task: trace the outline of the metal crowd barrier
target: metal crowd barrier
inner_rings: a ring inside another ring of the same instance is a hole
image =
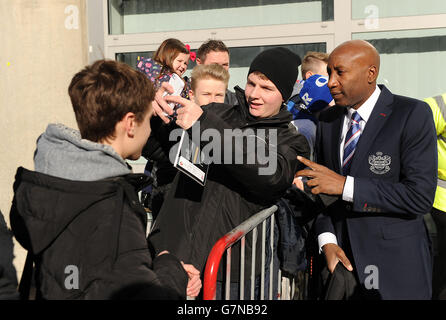
[[[272,207],[262,210],[248,219],[218,240],[213,247],[208,257],[204,273],[203,292],[203,300],[215,300],[216,296],[217,282],[217,275],[222,256],[226,250],[226,270],[225,293],[225,300],[230,300],[231,260],[231,247],[240,240],[241,242],[240,267],[240,300],[244,300],[245,286],[245,239],[248,233],[252,232],[252,241],[250,286],[250,299],[253,300],[255,291],[255,268],[256,246],[258,234],[258,226],[262,223],[261,252],[261,268],[260,291],[260,299],[263,300],[265,295],[265,263],[266,229],[267,218],[271,217],[270,222],[270,234],[269,243],[271,251],[271,260],[269,264],[269,299],[273,300],[273,284],[274,272],[273,268],[274,256],[274,213],[278,208],[275,204]],[[292,298],[292,294],[294,291],[294,281],[290,282],[288,278],[282,278],[280,269],[278,268],[278,298],[283,300]]]

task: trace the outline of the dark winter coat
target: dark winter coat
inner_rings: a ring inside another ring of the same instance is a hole
[[[19,295],[17,289],[17,281],[16,270],[13,264],[14,255],[13,252],[14,246],[12,236],[13,238],[12,232],[8,228],[4,219],[2,212],[0,210],[0,300],[15,300],[19,298]]]
[[[36,277],[37,297],[45,299],[173,299],[185,298],[186,292],[187,276],[179,261],[170,254],[161,255],[152,261],[145,235],[147,216],[139,202],[135,190],[143,180],[143,175],[129,175],[97,181],[74,181],[51,176],[19,168],[17,172],[14,187],[14,197],[10,217],[13,232],[20,244],[32,254],[36,265]]]

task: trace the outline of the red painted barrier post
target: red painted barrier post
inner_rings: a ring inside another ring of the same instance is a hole
[[[222,237],[216,242],[208,256],[204,274],[203,293],[203,300],[215,300],[216,294],[216,283],[218,270],[222,256],[225,251],[253,229],[273,214],[277,209],[277,205],[271,207],[263,210],[252,216],[241,224]]]

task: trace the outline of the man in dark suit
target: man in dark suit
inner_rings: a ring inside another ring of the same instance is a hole
[[[332,274],[338,268],[345,268],[354,274],[355,290],[348,290],[351,294],[344,298],[419,299],[430,299],[432,267],[429,239],[422,216],[431,209],[434,199],[437,177],[437,156],[436,135],[430,108],[422,101],[392,94],[385,86],[376,84],[380,63],[379,54],[370,43],[359,39],[342,43],[330,55],[328,65],[329,80],[328,85],[336,104],[321,115],[317,133],[316,156],[318,164],[303,158],[299,159],[310,168],[299,171],[296,175],[309,177],[307,184],[314,194],[332,195],[337,199],[317,218],[316,229],[320,250],[324,252],[329,270]]]

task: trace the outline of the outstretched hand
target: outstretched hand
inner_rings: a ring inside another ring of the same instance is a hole
[[[161,86],[157,91],[155,95],[155,99],[152,104],[152,106],[154,110],[155,115],[159,116],[165,123],[169,123],[171,121],[167,116],[167,115],[171,115],[175,112],[173,110],[164,99],[164,95],[167,91],[167,93],[172,93],[174,92],[173,88],[169,83],[165,82],[163,82]]]
[[[200,277],[200,273],[193,265],[189,264],[184,264],[182,261],[181,263],[183,267],[187,273],[189,278],[187,288],[186,294],[190,297],[197,297],[201,289],[202,285]]]
[[[182,265],[188,276],[188,283],[186,291],[187,296],[192,297],[197,297],[201,289],[202,285],[200,277],[200,273],[193,265],[189,264],[184,264],[183,261],[180,261]],[[165,250],[161,252],[156,256],[160,256],[164,254],[169,254],[169,251]]]
[[[203,111],[200,106],[199,106],[194,102],[190,100],[177,96],[165,96],[164,99],[169,102],[173,102],[181,105],[182,107],[177,109],[177,113],[176,124],[182,128],[186,130],[190,128],[198,119],[202,115]]]
[[[319,194],[321,193],[329,195],[342,195],[346,178],[345,176],[340,175],[324,166],[318,164],[300,156],[298,156],[297,159],[311,169],[307,169],[301,170],[296,173],[296,177],[299,176],[305,176],[311,178],[307,181],[307,185],[311,188],[311,192],[314,194]]]
[[[174,92],[173,87],[166,82],[165,81],[157,91],[155,95],[155,99],[152,104],[154,111],[155,115],[159,116],[165,123],[169,123],[172,119],[168,117],[174,114],[174,109],[168,104],[171,102],[182,105],[182,107],[177,109],[176,124],[182,128],[186,130],[190,128],[198,119],[204,111],[194,102],[179,96],[175,96],[165,95],[166,91],[169,94]]]

